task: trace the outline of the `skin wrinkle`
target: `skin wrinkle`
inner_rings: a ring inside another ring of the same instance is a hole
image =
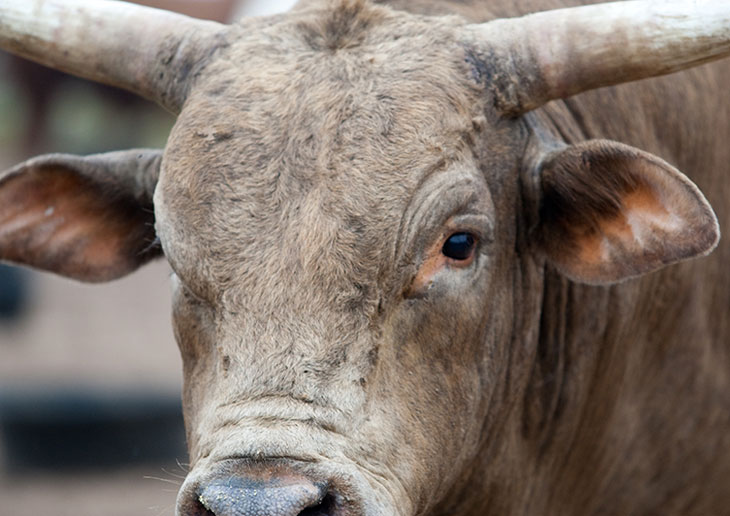
[[[434,176],[435,170],[427,174],[416,188],[413,195],[409,200],[402,219],[398,242],[403,242],[402,249],[412,249],[415,243],[416,228],[428,227],[430,221],[445,220],[477,201],[481,197],[482,201],[488,206],[487,210],[492,207],[488,201],[489,194],[477,180],[477,189],[481,191],[481,196],[474,191],[470,191],[468,200],[462,200],[463,193],[475,179],[468,166],[455,163],[451,172],[452,167],[443,170],[444,175]],[[419,257],[406,256],[405,252],[397,255],[393,263],[402,263],[405,259],[408,264]],[[458,199],[459,204],[449,207],[450,212],[444,212],[443,206],[447,204],[442,201],[449,198]],[[463,179],[456,177],[456,173],[467,176]],[[437,234],[431,236],[431,240],[440,238]],[[487,212],[488,217],[492,214]]]
[[[417,206],[416,199],[421,193],[424,184],[435,174],[444,170],[447,164],[446,160],[442,159],[431,166],[421,179],[421,182],[417,185],[408,201],[398,224],[398,235],[401,237],[396,239],[393,246],[392,263],[398,263],[401,259],[403,253],[402,249],[408,248],[407,246],[401,245],[407,233],[407,229],[410,225],[409,223],[414,216],[412,212],[416,209],[412,206]]]
[[[339,425],[335,422],[335,418],[346,418],[348,414],[335,406],[318,405],[315,400],[304,401],[296,398],[289,393],[282,396],[273,396],[269,395],[253,398],[240,397],[228,403],[220,405],[217,409],[223,412],[238,408],[247,410],[246,418],[268,418],[274,420],[278,417],[284,422],[291,421],[321,421],[320,426],[335,433],[345,433],[336,431]],[[287,415],[276,417],[266,413],[268,403],[273,408],[277,408],[277,401],[283,398],[285,402],[291,400],[296,402],[297,407],[292,407],[290,402],[286,407],[279,405],[278,410],[283,410]],[[235,423],[237,416],[228,416]],[[258,408],[262,414],[256,414]],[[300,409],[302,413],[297,414]]]
[[[118,159],[119,167],[70,159],[74,171],[101,188],[102,197],[119,192],[127,200],[120,219],[147,235],[153,186],[155,221],[161,244],[173,268],[174,327],[184,364],[183,404],[192,470],[179,495],[178,515],[191,514],[203,489],[228,478],[259,478],[272,467],[329,484],[342,516],[438,516],[656,514],[699,516],[721,513],[729,505],[728,478],[730,353],[726,350],[730,326],[723,316],[730,302],[727,268],[730,248],[724,241],[708,259],[655,271],[664,264],[710,251],[717,237],[717,221],[728,224],[730,188],[722,175],[730,149],[717,143],[717,135],[730,134],[728,64],[691,71],[677,77],[609,88],[546,105],[527,116],[512,119],[494,108],[503,101],[488,83],[513,84],[528,79],[504,68],[493,39],[474,43],[471,23],[578,2],[550,0],[427,2],[393,2],[421,12],[451,11],[462,17],[428,18],[357,0],[302,5],[291,14],[248,20],[225,29],[190,80],[186,100],[161,159]],[[403,296],[429,253],[456,224],[468,230],[471,215],[487,227],[473,263],[462,269],[442,268],[423,296]],[[653,235],[615,248],[597,270],[580,258],[580,235],[612,227],[615,220],[626,220],[632,234]],[[642,218],[632,194],[645,182],[674,217],[670,225],[657,225],[654,215]],[[647,153],[654,152],[688,173],[717,207],[717,220],[698,189],[676,169]],[[76,210],[78,228],[99,223],[96,210]],[[120,216],[117,203],[102,202],[101,218]],[[115,241],[102,231],[89,234],[102,249]],[[74,189],[58,188],[50,198],[67,200]],[[47,248],[41,248],[25,262],[37,265]],[[11,245],[24,246],[20,230]],[[638,145],[645,153],[612,140]]]

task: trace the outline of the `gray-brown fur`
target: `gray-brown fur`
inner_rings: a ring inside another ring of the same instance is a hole
[[[154,199],[157,231],[175,274],[174,324],[184,362],[184,405],[192,471],[180,497],[180,514],[194,514],[195,500],[226,459],[243,459],[246,469],[267,459],[311,478],[328,480],[342,515],[427,516],[660,514],[705,516],[724,514],[730,506],[730,349],[730,242],[722,241],[712,255],[608,287],[572,282],[554,268],[559,253],[546,244],[559,224],[548,225],[540,173],[561,148],[595,138],[617,140],[655,154],[683,171],[706,195],[723,229],[730,224],[729,146],[730,66],[725,62],[666,78],[601,90],[549,104],[522,117],[505,117],[485,80],[489,53],[472,47],[459,30],[466,23],[565,5],[559,1],[391,2],[395,6],[434,15],[452,12],[458,15],[432,19],[358,1],[304,2],[291,14],[245,21],[218,36],[208,61],[201,64],[165,151]],[[625,194],[644,180],[591,182],[568,152],[553,170],[576,169],[572,193],[598,188],[599,208],[576,195],[568,213],[593,229],[612,219]],[[440,268],[424,287],[413,287],[431,247],[453,231],[475,232],[480,241],[472,266]],[[703,198],[681,175],[674,181],[658,180],[651,188],[689,188],[687,219],[680,223],[709,235],[691,254],[704,254],[714,245],[715,221]],[[664,264],[686,257],[670,246],[658,250]],[[585,144],[594,157],[605,147]],[[640,263],[655,259],[629,254]]]

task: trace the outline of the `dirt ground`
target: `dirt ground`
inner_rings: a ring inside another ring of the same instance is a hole
[[[170,326],[170,301],[167,264],[156,263],[123,280],[108,285],[84,286],[45,274],[33,274],[31,278],[32,296],[28,311],[18,323],[0,326],[0,391],[24,389],[57,392],[64,389],[84,389],[114,393],[136,391],[153,395],[180,391],[181,364]],[[66,473],[33,473],[13,474],[0,470],[0,516],[35,516],[43,514],[58,516],[86,516],[173,515],[175,495],[185,471],[175,463],[171,466],[152,465],[120,470],[78,474]]]
[[[119,471],[62,475],[41,475],[11,478],[0,476],[0,516],[38,516],[42,515],[57,516],[174,516],[174,506],[177,489],[182,481],[179,466],[168,468],[138,468]]]
[[[19,320],[0,325],[0,385],[36,387],[46,385],[54,387],[88,385],[93,388],[120,389],[134,388],[176,390],[181,382],[181,363],[171,328],[169,269],[163,260],[143,268],[127,278],[103,285],[85,285],[44,273],[29,273],[30,301],[28,309]]]

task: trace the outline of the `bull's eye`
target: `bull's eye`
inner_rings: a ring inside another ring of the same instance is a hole
[[[445,242],[442,248],[443,255],[451,259],[459,261],[465,261],[470,259],[474,252],[476,245],[476,239],[474,235],[470,233],[462,232],[452,234]]]

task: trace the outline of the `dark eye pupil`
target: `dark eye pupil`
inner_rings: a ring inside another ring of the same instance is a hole
[[[448,238],[444,244],[442,249],[442,253],[449,258],[456,260],[467,260],[472,254],[475,244],[475,237],[469,233],[455,233]]]

